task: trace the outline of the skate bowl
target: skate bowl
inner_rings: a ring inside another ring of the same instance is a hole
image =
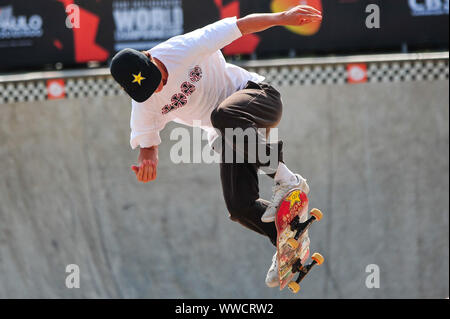
[[[129,147],[130,100],[124,96],[84,96],[53,100],[19,101],[0,104],[0,298],[444,298],[449,296],[449,123],[448,58],[443,58],[445,76],[426,80],[380,80],[358,84],[314,83],[310,85],[298,82],[274,84],[282,94],[284,108],[278,134],[285,142],[284,155],[288,166],[308,179],[311,190],[310,207],[319,207],[325,216],[310,229],[311,252],[321,252],[326,262],[313,270],[303,282],[299,294],[267,288],[264,281],[274,250],[267,239],[229,220],[222,196],[218,164],[172,163],[169,154],[176,141],[170,140],[171,130],[180,125],[170,124],[162,131],[157,182],[139,184],[130,169],[138,154]],[[80,268],[80,288],[66,288],[66,266],[74,264]],[[261,196],[270,200],[271,179],[261,175]],[[274,65],[263,67],[253,66],[270,72],[274,68],[281,73],[284,66]],[[347,62],[335,62],[344,67]],[[14,90],[19,83],[8,88]]]

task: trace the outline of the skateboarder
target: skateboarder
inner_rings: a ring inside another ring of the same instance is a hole
[[[274,222],[278,204],[291,188],[298,187],[308,194],[309,188],[303,177],[290,171],[283,161],[282,142],[269,144],[259,130],[276,127],[282,116],[282,102],[279,92],[264,81],[264,77],[225,62],[220,49],[244,35],[261,31],[275,26],[290,25],[301,25],[322,20],[321,12],[309,6],[300,5],[284,12],[265,14],[252,14],[239,19],[227,18],[186,34],[174,37],[156,46],[148,51],[140,52],[130,49],[121,50],[112,60],[110,68],[112,75],[132,99],[131,126],[131,148],[140,148],[137,165],[131,167],[138,181],[145,183],[157,179],[158,146],[161,142],[159,133],[169,121],[173,121],[193,126],[199,126],[208,131],[210,143],[214,150],[222,154],[220,173],[225,202],[231,219],[254,231],[267,236],[275,246],[277,234]],[[273,195],[270,202],[259,199],[258,169],[266,169],[266,173],[274,179]],[[227,129],[241,129],[255,131],[257,152],[250,152],[250,139],[241,145],[227,136]],[[266,284],[270,287],[278,286],[277,261],[275,254],[266,278]],[[268,154],[275,154],[277,159],[275,168],[271,162],[261,160],[261,148]],[[233,157],[230,162],[225,155],[231,148]],[[243,159],[244,163],[237,161],[238,157]]]

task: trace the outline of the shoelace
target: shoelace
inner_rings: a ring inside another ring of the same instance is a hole
[[[273,203],[276,196],[276,192],[278,185],[276,185],[272,187],[272,194],[271,201],[270,201],[272,206],[274,205],[271,203]]]
[[[282,191],[290,187],[287,186],[275,185],[272,188],[272,197],[270,202],[269,207],[274,207],[278,206],[279,203],[282,198],[283,193]]]

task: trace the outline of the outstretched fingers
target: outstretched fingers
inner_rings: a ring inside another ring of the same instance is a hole
[[[296,13],[300,15],[301,17],[300,22],[304,24],[307,23],[321,21],[322,19],[322,15],[320,11],[310,6],[302,5],[295,7]]]
[[[322,14],[323,13],[319,10],[311,6],[303,5],[299,6],[298,7],[306,14],[317,15],[321,16]]]

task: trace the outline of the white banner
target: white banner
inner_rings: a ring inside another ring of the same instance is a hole
[[[149,49],[148,43],[152,43],[156,44],[176,35],[183,34],[183,13],[181,0],[142,0],[138,1],[126,0],[115,0],[113,3],[113,15],[115,26],[114,38],[115,40],[115,50],[119,50],[124,47],[131,47],[138,50]]]

